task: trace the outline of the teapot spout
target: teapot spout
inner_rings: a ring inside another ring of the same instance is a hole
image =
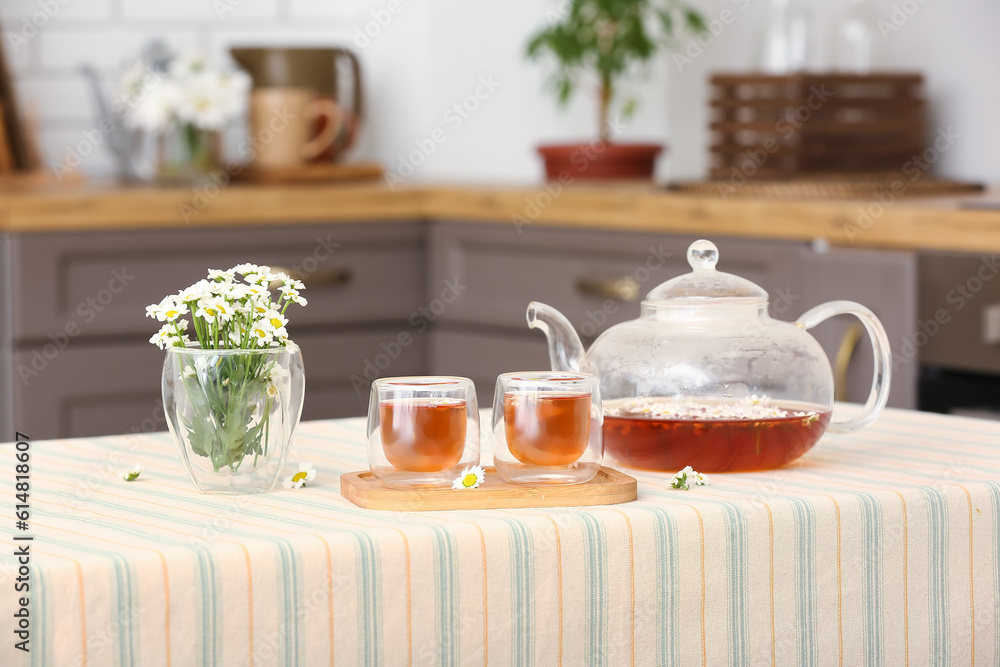
[[[582,341],[570,322],[557,310],[543,303],[532,301],[527,308],[527,321],[529,328],[540,329],[547,337],[549,348],[550,363],[553,370],[580,372],[586,371],[587,364],[585,352]]]

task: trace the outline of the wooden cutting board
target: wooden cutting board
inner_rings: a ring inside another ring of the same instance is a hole
[[[452,489],[431,489],[423,490],[397,489],[386,487],[368,471],[346,473],[341,476],[341,495],[361,508],[396,511],[458,510],[608,505],[629,502],[637,499],[637,482],[633,477],[604,466],[590,482],[570,485],[542,485],[532,486],[511,484],[502,480],[493,467],[486,467],[486,482],[475,489],[458,490]]]
[[[258,169],[251,166],[242,171],[235,179],[247,182],[296,184],[297,183],[326,183],[380,179],[384,171],[378,163],[352,162],[350,163],[317,163],[281,169]]]

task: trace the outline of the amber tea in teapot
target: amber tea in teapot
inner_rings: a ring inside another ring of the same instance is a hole
[[[679,470],[688,465],[696,469],[717,472],[755,471],[774,468],[796,459],[810,449],[819,440],[829,423],[831,411],[818,406],[790,403],[780,406],[762,402],[752,402],[746,405],[644,398],[610,401],[605,406],[604,435],[606,451],[631,468],[652,470]]]

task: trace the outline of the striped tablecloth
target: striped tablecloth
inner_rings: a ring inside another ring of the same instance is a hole
[[[312,487],[239,499],[198,495],[185,478],[167,434],[32,443],[31,653],[13,649],[14,578],[13,447],[0,447],[0,487],[8,521],[0,567],[1,665],[487,665],[1000,665],[998,590],[1000,586],[1000,423],[889,410],[873,427],[853,436],[828,437],[798,464],[769,473],[713,475],[712,485],[685,492],[666,489],[661,477],[641,473],[638,502],[604,508],[472,511],[406,514],[361,510],[338,495],[339,474],[365,467],[364,422],[358,419],[305,423],[296,438],[294,459],[314,462],[320,476]],[[134,462],[145,468],[140,482],[124,483],[116,473]]]

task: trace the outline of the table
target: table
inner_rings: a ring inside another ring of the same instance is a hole
[[[31,443],[31,655],[15,652],[10,627],[15,607],[14,510],[6,511],[0,574],[1,664],[6,665],[443,665],[955,665],[1000,663],[1000,482],[1000,423],[888,409],[875,426],[851,436],[827,436],[816,450],[788,468],[764,473],[713,475],[711,486],[682,491],[667,489],[662,476],[640,473],[638,502],[598,508],[407,513],[373,512],[354,507],[338,495],[339,474],[366,467],[362,419],[304,423],[297,434],[293,460],[313,461],[319,473],[315,486],[241,498],[199,496],[186,480],[167,434]],[[0,489],[6,509],[13,504],[14,447],[0,446]],[[135,462],[145,467],[140,481],[125,483],[116,473]]]

